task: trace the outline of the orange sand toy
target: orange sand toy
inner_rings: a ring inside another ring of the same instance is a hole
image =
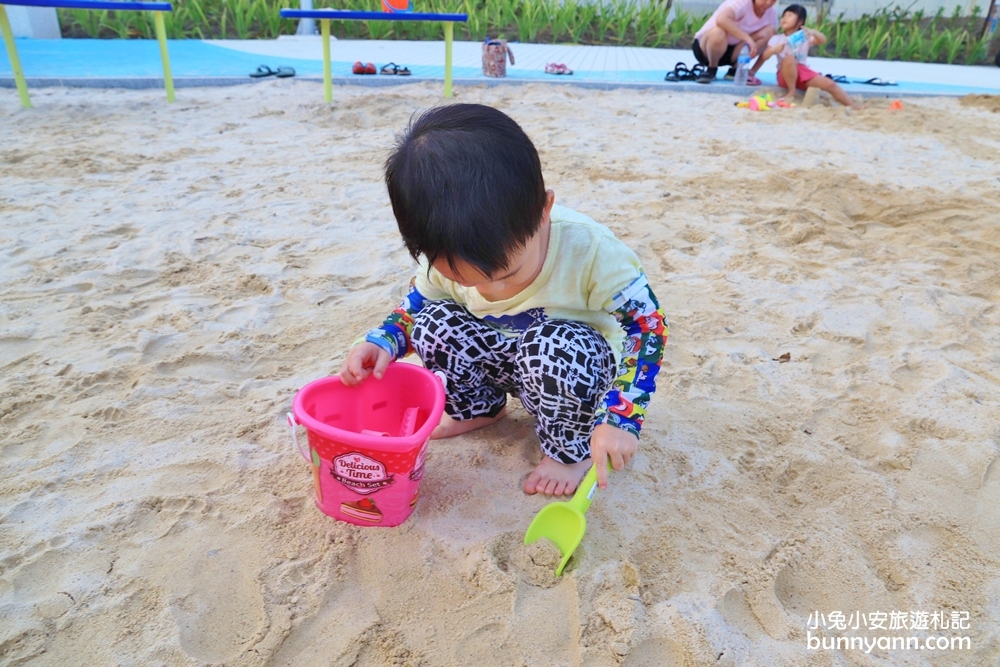
[[[397,13],[395,12],[403,13],[412,12],[412,2],[409,0],[381,0],[382,8],[384,12]]]

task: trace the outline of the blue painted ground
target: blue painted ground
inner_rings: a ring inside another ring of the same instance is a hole
[[[74,39],[47,40],[17,39],[16,44],[20,60],[26,77],[105,77],[112,78],[135,77],[162,77],[163,73],[158,44],[156,40],[118,40]],[[196,76],[246,76],[262,64],[291,66],[300,74],[322,74],[322,63],[314,60],[283,59],[279,62],[267,62],[271,59],[219,47],[196,40],[167,40],[172,73],[175,77]],[[11,66],[5,50],[0,53],[0,75],[12,75]]]
[[[102,78],[163,77],[157,41],[153,40],[112,40],[78,39],[45,40],[17,39],[16,43],[26,77],[75,78]],[[199,40],[169,40],[168,45],[173,76],[178,77],[246,77],[260,65],[293,67],[298,75],[322,76],[322,62],[318,60],[258,55],[208,44]],[[976,93],[998,94],[997,87],[951,85],[901,81],[898,86],[882,88],[865,85],[851,84],[844,86],[849,92],[948,95]],[[672,85],[663,82],[664,70],[611,69],[594,71],[576,70],[572,80],[607,83],[662,83],[666,88]],[[536,70],[508,69],[508,79],[548,81],[558,78]],[[444,79],[444,66],[410,66],[414,78]],[[452,71],[456,79],[485,79],[479,67],[456,67]],[[352,63],[334,61],[331,68],[335,77],[350,77]],[[5,50],[0,50],[0,76],[11,77],[12,71]],[[760,76],[766,85],[776,86],[774,75],[763,71]]]

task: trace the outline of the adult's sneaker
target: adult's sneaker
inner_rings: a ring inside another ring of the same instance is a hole
[[[730,67],[724,76],[725,80],[731,81],[735,79],[736,71],[736,67]]]
[[[709,84],[716,80],[717,74],[717,67],[710,67],[700,74],[696,80],[696,83],[703,84]]]

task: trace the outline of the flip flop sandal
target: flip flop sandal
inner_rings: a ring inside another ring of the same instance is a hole
[[[894,86],[898,85],[896,82],[884,80],[878,77],[874,77],[865,81],[856,81],[853,83],[865,84],[879,86]]]
[[[255,72],[252,72],[248,75],[253,78],[260,78],[275,75],[276,71],[265,65],[262,65],[257,68]]]
[[[746,86],[758,86],[762,85],[762,81],[755,76],[749,75],[746,82]]]
[[[277,78],[287,78],[295,76],[295,70],[290,67],[280,66],[275,73]]]
[[[841,75],[836,75],[826,74],[825,76],[829,79],[836,83],[845,84],[849,83],[848,77]]]

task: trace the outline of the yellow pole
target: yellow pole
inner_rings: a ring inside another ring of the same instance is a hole
[[[158,40],[164,75],[164,80],[167,96],[168,103],[175,102],[175,97],[174,86],[169,59],[169,55],[167,47],[165,25],[162,12],[155,11],[153,12],[155,30]]]
[[[452,98],[452,56],[453,34],[453,22],[444,22],[445,44],[445,68],[444,91],[444,98]]]
[[[330,19],[321,19],[321,28],[323,48],[324,88],[325,101],[332,104],[332,82],[331,67],[330,44]]]
[[[23,107],[28,108],[32,107],[28,93],[27,87],[22,68],[21,67],[13,35],[5,9],[4,5],[0,3],[0,30],[4,39],[8,56],[10,61],[21,103]]]

